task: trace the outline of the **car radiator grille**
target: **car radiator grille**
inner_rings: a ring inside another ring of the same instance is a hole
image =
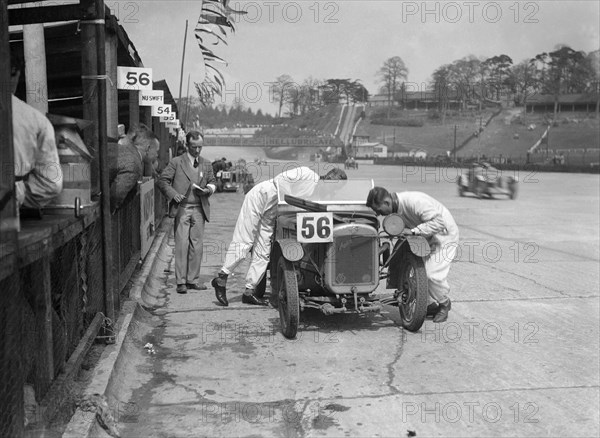
[[[373,264],[377,261],[373,250],[373,245],[374,239],[371,237],[364,237],[347,235],[345,236],[338,236],[334,239],[335,251],[335,265],[333,273],[332,283],[337,285],[352,284],[372,284],[376,281],[373,277],[374,268]]]

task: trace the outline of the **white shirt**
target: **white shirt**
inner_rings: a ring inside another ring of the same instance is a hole
[[[50,200],[62,191],[63,176],[58,154],[53,126],[44,114],[12,95],[12,112],[15,176],[23,177],[27,175],[27,180],[16,182],[16,195],[19,206],[23,204],[28,207],[39,208],[48,204]]]

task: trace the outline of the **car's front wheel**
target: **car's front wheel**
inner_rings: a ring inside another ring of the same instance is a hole
[[[412,332],[418,331],[424,322],[427,310],[428,290],[428,282],[424,263],[422,259],[411,252],[407,252],[401,263],[400,276],[398,283],[399,293],[397,298],[402,324],[404,328]]]
[[[297,333],[299,320],[299,294],[296,274],[292,263],[287,260],[283,257],[279,257],[277,271],[277,286],[278,304],[281,326],[283,335],[289,339],[295,338]]]

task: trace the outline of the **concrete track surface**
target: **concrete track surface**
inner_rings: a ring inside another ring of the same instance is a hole
[[[518,199],[479,200],[473,197],[459,198],[454,181],[457,169],[389,167],[361,165],[359,170],[350,170],[349,178],[366,177],[393,190],[420,190],[431,194],[449,207],[461,229],[460,252],[450,274],[453,305],[449,321],[438,325],[428,320],[419,333],[406,332],[398,326],[397,308],[386,307],[381,314],[364,317],[352,315],[325,316],[314,312],[303,312],[297,340],[287,340],[280,334],[278,311],[241,304],[243,274],[236,275],[229,283],[230,308],[218,307],[209,281],[220,268],[243,198],[243,194],[217,194],[212,198],[213,218],[207,226],[202,280],[210,289],[181,295],[175,293],[172,250],[153,273],[157,303],[147,318],[140,319],[125,349],[126,358],[111,397],[118,402],[116,412],[123,437],[216,437],[407,436],[410,430],[420,437],[599,436],[599,176],[521,172]],[[154,354],[143,348],[146,343],[153,344]]]

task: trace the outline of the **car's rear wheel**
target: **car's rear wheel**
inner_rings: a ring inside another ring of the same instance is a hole
[[[278,261],[277,276],[277,286],[278,304],[281,326],[283,335],[289,339],[295,338],[297,333],[299,320],[299,294],[297,280],[294,268],[291,262],[287,261],[284,257],[280,257]]]
[[[403,259],[398,284],[399,289],[398,302],[401,320],[404,328],[412,332],[418,331],[424,322],[427,310],[428,290],[428,285],[426,272],[424,263],[421,257],[409,252],[408,251]]]
[[[509,185],[509,189],[510,193],[509,196],[511,200],[512,200],[516,199],[517,195],[517,188],[516,183],[512,183],[510,184]]]

